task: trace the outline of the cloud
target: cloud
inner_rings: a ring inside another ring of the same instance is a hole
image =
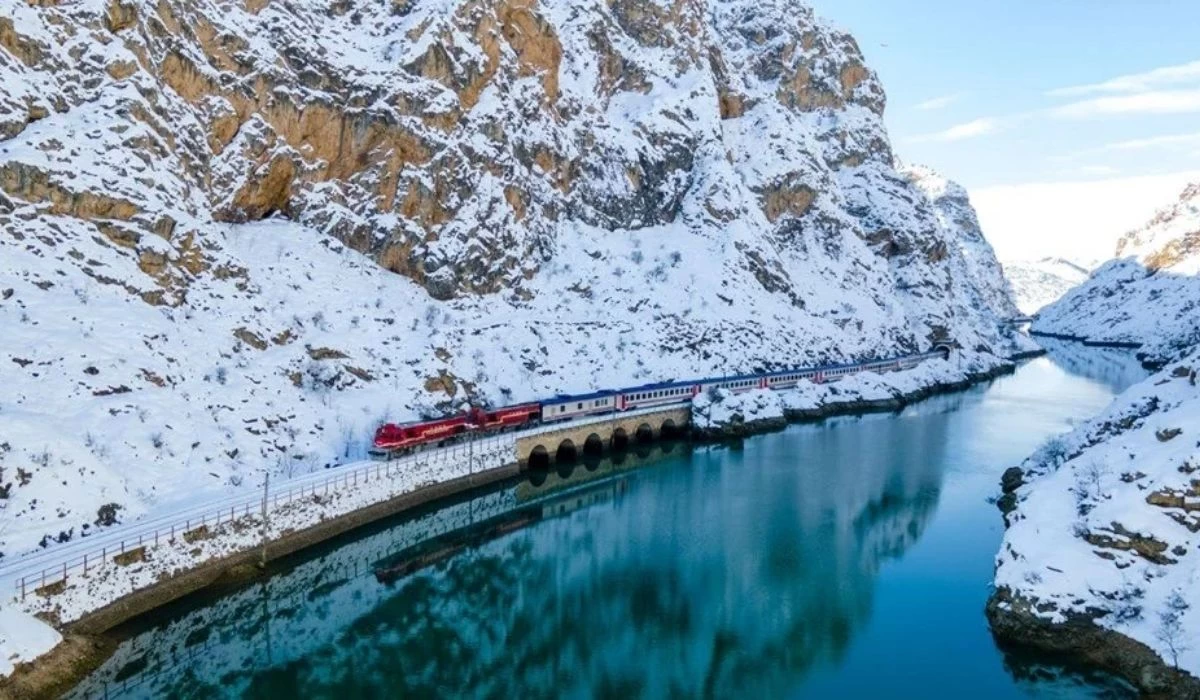
[[[1174,201],[1185,186],[1193,182],[1200,182],[1200,171],[1185,171],[1159,175],[1050,182],[1039,182],[974,189],[970,191],[971,200],[978,212],[984,233],[1002,260],[1017,260],[1056,256],[1075,260],[1110,259],[1114,254],[1118,237],[1144,224],[1160,208]]]
[[[944,131],[916,136],[909,139],[912,143],[931,142],[955,142],[987,135],[1001,130],[1001,121],[994,118],[980,118],[972,121],[950,127]]]
[[[915,109],[923,111],[932,111],[944,109],[953,103],[957,101],[963,96],[961,92],[954,94],[937,97],[924,101],[915,105]]]
[[[1053,97],[1077,97],[1089,95],[1149,92],[1160,88],[1184,85],[1195,85],[1200,83],[1200,60],[1188,63],[1157,68],[1146,72],[1122,76],[1098,83],[1068,87],[1049,91],[1047,95]]]
[[[1107,144],[1096,151],[1108,152],[1121,151],[1143,150],[1165,146],[1200,144],[1200,132],[1195,133],[1167,135],[1129,140]]]
[[[1079,101],[1050,109],[1048,115],[1060,119],[1088,119],[1102,116],[1148,114],[1180,114],[1200,112],[1200,88],[1184,90],[1171,90],[1147,92],[1129,95],[1102,97]]]

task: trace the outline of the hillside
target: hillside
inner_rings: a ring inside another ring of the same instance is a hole
[[[1007,533],[997,558],[996,593],[988,609],[994,629],[1000,636],[1058,651],[1069,651],[1122,675],[1144,692],[1169,697],[1200,697],[1200,650],[1192,642],[1200,636],[1200,603],[1194,590],[1200,567],[1195,555],[1200,531],[1200,442],[1196,433],[1200,422],[1200,245],[1200,187],[1192,186],[1144,227],[1123,238],[1116,252],[1121,258],[1105,263],[1081,286],[1041,312],[1033,329],[1103,341],[1144,343],[1138,357],[1161,370],[1120,395],[1104,413],[1049,443],[1004,478]]]
[[[1144,226],[1127,234],[1118,243],[1114,259],[1097,268],[1086,282],[1040,312],[1032,327],[1034,331],[1080,337],[1099,342],[1139,343],[1149,364],[1161,364],[1177,357],[1180,351],[1200,343],[1200,183],[1185,189],[1174,203],[1162,209]]]
[[[1086,266],[1061,258],[1043,258],[1038,260],[1006,261],[1003,266],[1004,272],[1012,287],[1017,306],[1023,315],[1032,315],[1061,298],[1089,278],[1089,270]]]
[[[468,2],[84,0],[10,6],[0,23],[0,323],[0,381],[9,389],[0,400],[0,552],[14,553],[221,489],[255,489],[263,471],[288,474],[359,456],[376,424],[459,409],[468,401],[496,404],[591,388],[895,353],[950,338],[973,350],[1008,354],[994,315],[1012,305],[966,201],[933,199],[896,168],[882,119],[886,95],[852,39],[788,0],[703,2],[481,0]]]

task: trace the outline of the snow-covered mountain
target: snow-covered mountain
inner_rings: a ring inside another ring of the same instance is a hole
[[[1006,261],[1003,265],[1004,272],[1011,284],[1017,306],[1024,315],[1033,315],[1046,306],[1058,300],[1068,292],[1088,279],[1090,267],[1063,258],[1049,257],[1036,260]]]
[[[971,204],[967,189],[925,166],[908,166],[901,171],[932,201],[943,237],[957,246],[957,255],[953,256],[954,276],[971,280],[970,288],[975,294],[974,303],[1001,319],[1010,319],[1020,315],[1011,286],[990,244],[985,238],[975,210]]]
[[[1188,187],[1173,204],[1161,210],[1144,226],[1124,236],[1117,245],[1115,258],[1096,269],[1087,281],[1041,312],[1033,325],[1035,331],[1083,337],[1089,340],[1140,343],[1148,362],[1159,364],[1177,357],[1182,350],[1200,343],[1200,186],[1199,182]]]
[[[261,471],[304,471],[359,454],[377,422],[455,409],[467,401],[498,403],[643,381],[892,353],[951,338],[970,348],[1006,352],[995,315],[1012,304],[964,198],[944,182],[931,202],[920,177],[896,171],[883,123],[884,91],[851,39],[791,0],[408,1],[326,0],[79,0],[54,3],[8,3],[0,20],[0,367],[1,551],[25,550],[46,535],[78,536],[110,502],[128,519],[160,503],[224,488],[251,488]]]

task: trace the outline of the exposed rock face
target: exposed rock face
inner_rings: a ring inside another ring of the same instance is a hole
[[[499,403],[566,391],[919,349],[943,338],[1002,353],[994,315],[1006,305],[964,199],[935,204],[895,167],[882,122],[885,94],[850,37],[829,28],[795,2],[453,0],[448,2],[89,0],[68,3],[12,4],[0,30],[0,289],[15,290],[0,305],[7,336],[0,360],[0,379],[11,391],[0,414],[0,433],[10,436],[2,481],[18,467],[35,470],[30,486],[13,488],[0,549],[24,548],[51,529],[67,531],[103,503],[120,502],[127,518],[183,491],[254,482],[264,468],[289,473],[356,456],[376,421],[452,409],[469,400]]]
[[[939,262],[950,258],[950,264],[958,267],[958,272],[951,277],[959,281],[963,293],[974,296],[976,303],[1002,319],[1014,318],[1020,313],[1014,302],[1013,291],[991,246],[986,240],[966,189],[926,167],[908,167],[902,172],[933,202],[937,219],[945,234],[943,238],[948,245],[956,246],[957,255],[952,255],[944,248],[929,251],[930,258]]]
[[[1178,356],[1181,351],[1200,343],[1200,188],[1200,184],[1187,187],[1174,204],[1161,210],[1143,227],[1124,236],[1118,244],[1115,259],[1098,268],[1087,281],[1054,304],[1042,310],[1033,326],[1034,331],[1086,338],[1098,342],[1118,342],[1142,344],[1141,351],[1150,365],[1160,365]]]

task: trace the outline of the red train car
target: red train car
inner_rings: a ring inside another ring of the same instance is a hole
[[[407,450],[420,445],[441,442],[458,436],[470,430],[467,415],[426,422],[402,425],[385,424],[376,431],[374,445],[377,450],[389,453]]]
[[[476,407],[468,413],[468,420],[474,429],[484,432],[493,432],[510,430],[528,426],[540,419],[541,411],[541,404],[535,403],[501,408],[491,411]]]

